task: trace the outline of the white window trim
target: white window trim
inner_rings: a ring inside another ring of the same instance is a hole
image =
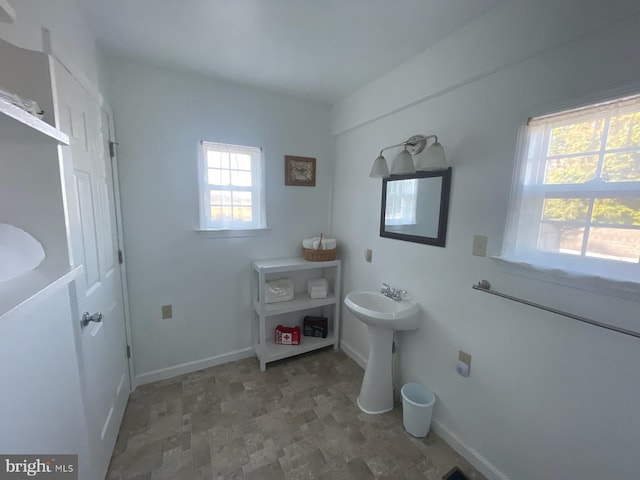
[[[526,154],[528,140],[527,135],[528,128],[525,123],[519,130],[516,152],[516,160],[501,255],[490,257],[517,270],[521,274],[533,273],[532,277],[542,279],[546,277],[554,283],[595,291],[637,301],[637,296],[640,292],[640,281],[636,280],[640,263],[615,262],[593,257],[573,256],[556,253],[537,254],[535,259],[519,252],[515,253],[513,247],[517,230],[514,226],[521,221],[518,211],[522,196],[524,176],[527,168],[527,161],[522,159],[521,155]],[[609,92],[607,96],[589,97],[573,103],[564,105],[560,108],[542,113],[537,117],[611,101],[629,96],[638,95],[640,85]],[[596,267],[604,262],[608,271],[615,270],[610,268],[611,264],[616,263],[621,267],[613,276],[608,273],[602,276],[590,273],[591,268],[585,268],[585,263],[589,263]],[[558,267],[554,262],[559,254],[567,261]],[[637,191],[638,182],[634,182],[632,190]],[[546,257],[544,261],[539,260]]]
[[[207,179],[207,173],[206,160],[204,151],[206,143],[215,144],[224,144],[220,142],[208,141],[202,140],[199,144],[197,160],[198,162],[198,194],[199,216],[199,226],[194,229],[196,232],[207,233],[206,237],[213,238],[222,238],[245,237],[255,236],[258,232],[268,230],[265,201],[266,195],[266,184],[265,152],[263,148],[240,145],[225,144],[233,147],[244,148],[255,148],[261,151],[261,156],[257,170],[252,163],[252,183],[258,186],[252,190],[257,190],[258,201],[261,208],[256,209],[257,203],[254,202],[254,215],[256,219],[254,226],[239,228],[229,227],[219,228],[212,225],[209,221],[209,216],[206,210],[209,203],[207,197],[211,188]]]

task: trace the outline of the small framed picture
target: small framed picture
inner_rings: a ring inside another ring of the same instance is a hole
[[[316,186],[316,158],[291,156],[286,155],[285,158],[285,185],[298,186]]]

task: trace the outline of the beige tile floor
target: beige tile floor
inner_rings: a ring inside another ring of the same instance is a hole
[[[255,480],[288,479],[440,479],[457,464],[471,480],[485,478],[432,432],[424,439],[416,439],[404,431],[402,424],[402,408],[400,404],[390,413],[379,415],[366,415],[355,404],[364,371],[342,352],[326,349],[268,365],[266,372],[260,372],[257,359],[250,358],[139,387],[130,397],[108,473],[108,479],[162,480],[215,479],[248,479]]]

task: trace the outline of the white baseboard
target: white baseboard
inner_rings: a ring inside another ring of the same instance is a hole
[[[184,374],[238,360],[250,357],[255,355],[255,351],[252,346],[247,348],[238,350],[204,359],[188,362],[157,370],[136,375],[135,379],[134,388],[141,385],[151,383],[156,381],[163,380]]]
[[[474,449],[466,445],[463,441],[440,422],[434,419],[432,422],[431,427],[436,434],[440,437],[454,450],[468,461],[476,469],[489,480],[509,480],[509,478],[500,471],[478,452]]]
[[[340,347],[344,352],[348,356],[364,369],[366,368],[367,363],[367,359],[364,357],[352,347],[347,343],[343,339],[340,342]]]

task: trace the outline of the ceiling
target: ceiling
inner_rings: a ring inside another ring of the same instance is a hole
[[[99,43],[109,50],[169,67],[198,72],[233,81],[330,103],[334,103],[411,58],[439,40],[468,23],[504,0],[183,0],[179,1],[153,0],[79,0]]]

